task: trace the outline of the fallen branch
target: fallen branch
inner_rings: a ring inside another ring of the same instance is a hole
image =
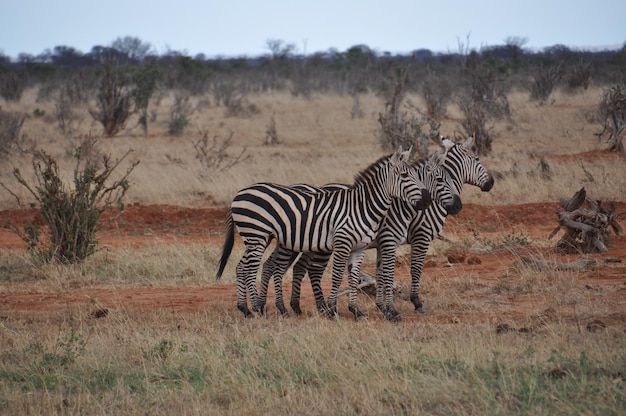
[[[597,261],[589,258],[580,258],[571,263],[564,263],[540,259],[530,256],[520,255],[519,257],[522,263],[529,265],[538,270],[578,271],[591,268],[597,264]]]
[[[608,249],[609,225],[617,235],[621,233],[622,227],[617,223],[618,214],[615,209],[615,204],[609,203],[608,207],[604,207],[602,201],[596,201],[587,197],[585,188],[581,188],[572,198],[558,201],[565,210],[564,212],[555,211],[559,224],[548,237],[553,238],[560,229],[565,227],[565,233],[556,246],[566,252],[576,252],[589,253],[595,251],[607,253]],[[582,206],[586,204],[586,209]]]
[[[362,272],[360,274],[360,282],[357,287],[357,288],[362,290],[363,289],[370,286],[375,286],[376,284],[376,278],[366,273]],[[349,288],[343,288],[345,289],[341,289],[338,293],[338,297],[339,296],[347,295],[349,292]]]

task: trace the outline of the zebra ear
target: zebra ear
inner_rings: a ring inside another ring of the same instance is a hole
[[[412,147],[407,151],[403,151],[401,145],[392,156],[391,158],[391,162],[394,166],[401,162],[407,162],[409,158],[409,157]]]
[[[464,148],[469,149],[471,150],[473,146],[474,142],[474,136],[472,135],[467,138],[467,140],[463,143]]]
[[[449,139],[445,138],[442,140],[442,144],[445,149],[445,152],[448,152],[453,146],[454,148],[455,143]]]
[[[438,149],[437,151],[432,154],[428,162],[429,165],[436,165],[440,163],[439,161],[441,155]]]

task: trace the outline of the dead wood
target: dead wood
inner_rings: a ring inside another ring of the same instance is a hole
[[[565,228],[565,233],[556,246],[566,253],[578,252],[582,253],[603,252],[608,252],[609,226],[617,234],[621,234],[622,228],[617,221],[618,215],[615,208],[615,204],[610,203],[606,207],[601,200],[594,200],[588,197],[585,188],[581,188],[569,199],[561,198],[559,202],[565,211],[555,211],[559,224],[552,232],[548,238],[552,238],[561,228]]]
[[[579,271],[593,267],[597,264],[596,260],[585,258],[580,258],[571,263],[558,262],[540,259],[531,256],[519,255],[520,259],[523,264],[529,265],[539,270]]]
[[[376,278],[366,273],[362,272],[360,272],[360,277],[358,286],[358,289],[362,290],[373,286],[375,289],[376,282]],[[347,295],[349,292],[349,288],[343,288],[345,289],[341,289],[338,293],[338,296]]]

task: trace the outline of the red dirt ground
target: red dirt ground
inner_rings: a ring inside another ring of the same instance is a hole
[[[478,310],[464,310],[463,305],[455,305],[458,293],[451,294],[449,304],[429,304],[429,289],[426,283],[422,296],[430,313],[417,315],[408,301],[398,300],[396,305],[407,321],[424,320],[432,322],[455,323],[462,321],[502,322],[509,318],[514,322],[524,321],[525,317],[543,319],[555,314],[555,308],[576,308],[576,305],[563,305],[549,295],[527,295],[510,291],[500,294],[494,288],[503,284],[513,284],[519,257],[509,250],[503,249],[483,254],[464,252],[465,261],[452,264],[443,256],[427,257],[423,278],[444,285],[447,276],[468,276],[467,291],[474,301],[480,296],[485,307]],[[199,312],[217,306],[235,309],[235,287],[230,278],[221,286],[156,288],[152,287],[118,288],[92,286],[73,289],[61,293],[20,293],[19,289],[12,287],[9,294],[0,294],[0,317],[59,311],[69,307],[85,307],[94,309],[89,300],[97,299],[101,308],[112,309],[123,308],[137,311],[164,308],[173,312]],[[167,205],[144,206],[135,204],[127,207],[123,215],[109,223],[99,234],[100,245],[109,245],[114,251],[116,247],[137,247],[170,241],[177,244],[202,242],[222,247],[226,209],[204,208],[184,208]],[[545,240],[557,224],[555,212],[559,207],[557,203],[543,203],[506,206],[466,205],[458,216],[448,218],[443,234],[455,240],[490,239],[496,242],[506,235],[521,236],[536,241]],[[603,262],[608,257],[626,260],[626,237],[612,235],[608,253],[585,255],[599,261],[596,266],[588,270],[576,272],[575,284],[588,293],[586,298],[605,306],[586,318],[592,322],[601,321],[602,325],[614,324],[626,329],[626,265],[622,262]],[[574,262],[581,255],[559,255],[554,248],[533,246],[526,251],[540,258],[561,262]],[[9,228],[0,228],[0,248],[24,249],[24,244]],[[398,258],[395,278],[400,286],[409,287],[409,258]],[[25,223],[25,215],[20,211],[0,211],[0,222],[11,221],[18,225]],[[303,308],[307,317],[315,312],[309,284],[303,284]],[[271,315],[276,313],[271,291],[268,306]],[[626,203],[617,203],[617,211],[623,215],[626,211]],[[379,319],[381,315],[372,308],[368,309],[370,318]],[[374,265],[366,262],[362,270],[373,274]],[[285,295],[290,295],[290,285],[285,284]],[[361,298],[360,302],[374,304],[371,300]],[[325,294],[329,289],[329,282],[325,280]],[[552,241],[556,244],[561,232]],[[231,257],[230,262],[239,261]]]

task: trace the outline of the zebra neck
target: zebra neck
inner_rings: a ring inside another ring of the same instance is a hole
[[[351,195],[350,198],[354,208],[362,218],[373,224],[380,223],[385,216],[391,205],[393,200],[389,194],[386,185],[389,173],[389,168],[385,169],[379,165],[379,169],[374,172],[368,172],[371,174],[359,176],[352,189],[347,191]]]

